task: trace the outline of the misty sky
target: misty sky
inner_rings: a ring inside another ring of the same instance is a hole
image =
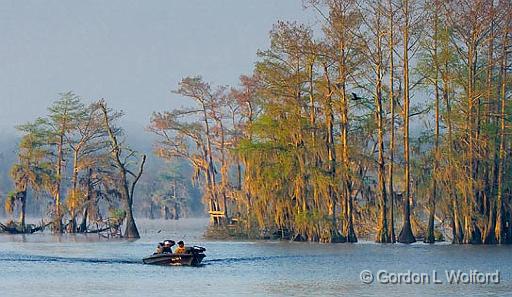
[[[312,12],[303,10],[301,0],[237,0],[99,1],[32,1],[2,0],[0,6],[0,128],[4,132],[14,131],[13,126],[46,114],[46,107],[58,97],[58,93],[70,90],[91,101],[103,97],[115,108],[125,111],[127,121],[146,126],[152,112],[179,106],[181,99],[171,92],[183,76],[201,74],[206,80],[221,84],[236,84],[240,74],[250,72],[256,59],[256,50],[268,47],[268,33],[277,19],[310,22]]]

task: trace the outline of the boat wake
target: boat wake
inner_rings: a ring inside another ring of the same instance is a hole
[[[207,259],[206,258],[203,262],[204,265],[221,264],[232,264],[242,262],[263,262],[270,261],[278,259],[283,259],[300,258],[301,256],[288,255],[284,255],[282,256],[259,256],[251,257],[229,258]]]
[[[31,256],[27,255],[17,255],[0,255],[0,262],[41,262],[50,263],[54,262],[61,263],[80,263],[103,264],[142,264],[142,260],[122,259],[111,259],[89,258],[65,257],[49,256],[35,255]]]

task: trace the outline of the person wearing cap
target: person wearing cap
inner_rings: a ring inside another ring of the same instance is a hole
[[[184,254],[186,251],[186,249],[183,241],[179,241],[178,244],[178,246],[174,252],[176,254]]]
[[[165,242],[164,240],[163,251],[161,252],[166,253],[172,253],[172,249],[171,248],[174,244],[175,243],[169,240],[166,240]]]

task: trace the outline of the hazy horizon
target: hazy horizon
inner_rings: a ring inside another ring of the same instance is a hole
[[[250,0],[194,1],[117,1],[1,1],[0,6],[0,32],[5,41],[0,47],[0,60],[3,66],[0,71],[0,130],[4,133],[14,132],[14,126],[47,114],[47,106],[58,97],[58,93],[72,91],[89,101],[104,98],[115,108],[126,112],[125,121],[137,126],[147,125],[152,112],[180,106],[180,97],[171,93],[181,78],[188,75],[202,75],[206,80],[218,84],[236,84],[240,75],[251,72],[256,58],[256,51],[269,46],[268,34],[276,20],[312,21],[310,11],[304,11],[301,0],[268,0],[255,2]]]

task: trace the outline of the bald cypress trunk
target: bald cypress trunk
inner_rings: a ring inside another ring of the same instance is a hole
[[[124,234],[124,237],[129,238],[140,238],[139,232],[134,219],[133,212],[133,198],[135,187],[137,183],[142,175],[146,159],[146,155],[142,155],[139,166],[139,170],[136,175],[129,171],[126,163],[122,161],[121,153],[122,149],[119,144],[116,135],[111,127],[110,120],[107,108],[104,102],[102,100],[99,104],[102,110],[104,117],[104,126],[108,133],[110,139],[112,151],[112,158],[115,163],[120,177],[121,187],[121,195],[122,203],[126,216],[126,226]],[[133,177],[133,181],[129,181],[128,176],[129,172]]]
[[[448,166],[450,166],[454,163],[452,161],[454,157],[453,146],[454,146],[452,116],[450,98],[450,90],[449,73],[448,62],[445,62],[443,68],[443,97],[445,104],[446,112],[446,116],[445,120],[447,124],[447,130],[448,138],[448,149],[449,155]],[[461,224],[461,218],[458,199],[457,198],[455,187],[452,183],[449,183],[448,186],[449,193],[451,214],[452,226],[452,243],[462,243],[463,237],[463,232]],[[449,177],[454,178],[453,175]]]
[[[61,187],[62,175],[63,159],[63,155],[64,137],[65,129],[63,126],[59,136],[58,134],[57,153],[56,171],[55,192],[54,200],[55,204],[55,215],[53,225],[53,231],[57,233],[62,233],[63,229],[61,207]]]
[[[327,130],[326,145],[328,161],[328,173],[333,182],[336,180],[336,154],[334,142],[334,114],[332,104],[332,95],[333,91],[331,87],[331,83],[328,72],[328,68],[326,64],[323,65],[324,72],[324,76],[327,86],[327,90],[325,106],[325,111],[326,115],[325,118]],[[331,242],[345,242],[346,238],[339,233],[338,229],[336,205],[337,203],[337,199],[335,191],[331,182],[328,186],[329,209],[328,211],[331,218]]]
[[[439,166],[440,151],[439,150],[440,124],[440,108],[439,103],[440,99],[439,88],[439,74],[440,70],[438,52],[438,41],[439,13],[440,5],[439,1],[435,1],[433,40],[434,44],[433,55],[432,59],[434,63],[435,71],[434,83],[433,83],[435,98],[435,124],[434,147],[434,163],[432,177],[432,188],[428,203],[429,211],[428,222],[424,242],[427,243],[435,243],[434,225],[436,201],[437,197],[437,178]]]
[[[26,204],[27,192],[28,191],[24,190],[17,193],[18,196],[19,194],[20,205],[21,203],[21,208],[19,220],[19,224],[24,232],[25,232],[26,226]]]
[[[410,9],[408,0],[404,0],[403,3],[404,15],[405,21],[403,31],[403,78],[404,84],[403,107],[403,119],[404,123],[403,126],[404,148],[404,181],[405,189],[403,199],[403,224],[398,239],[399,243],[414,243],[416,240],[413,234],[410,220],[411,212],[411,202],[412,200],[410,186],[411,186],[410,177],[410,159],[409,136],[409,107],[410,103],[409,92],[409,60],[408,56],[409,52],[409,9]]]
[[[376,86],[374,98],[375,104],[375,118],[377,125],[378,166],[378,190],[380,198],[378,212],[377,233],[376,242],[387,243],[392,242],[389,234],[387,216],[387,197],[385,181],[384,138],[384,114],[382,100],[382,35],[380,23],[380,9],[377,9],[376,21],[377,25],[376,29],[377,33],[377,46],[376,44],[377,56],[375,65],[376,79]]]
[[[504,30],[502,45],[501,70],[501,84],[500,99],[501,103],[500,114],[500,140],[499,151],[498,174],[498,184],[496,204],[496,224],[495,231],[496,241],[501,244],[507,241],[505,226],[505,204],[503,200],[504,184],[503,178],[504,174],[505,151],[506,133],[506,126],[505,122],[506,112],[507,70],[506,68],[508,64],[507,56],[508,52],[507,53],[510,30],[510,12],[507,19],[508,21]]]
[[[496,134],[492,137],[488,135],[486,139],[486,144],[484,160],[487,160],[484,170],[483,211],[484,218],[486,221],[483,237],[483,244],[494,244],[496,241],[495,231],[496,225],[496,200],[494,196],[498,173],[498,156],[496,147],[497,143],[497,128],[491,128],[492,132],[487,134]],[[494,91],[493,73],[495,64],[494,59],[495,24],[494,15],[494,6],[491,2],[491,19],[490,36],[488,40],[488,47],[486,87],[486,110],[485,125],[491,127],[495,127],[499,121],[493,122],[492,117],[492,113],[498,113],[498,110],[494,110],[496,105],[493,101]],[[494,150],[491,151],[494,146]]]
[[[466,134],[468,138],[468,144],[466,160],[466,164],[469,187],[468,191],[464,191],[464,199],[465,203],[464,214],[464,234],[463,243],[469,244],[476,243],[481,243],[481,234],[479,229],[476,225],[476,216],[475,211],[477,206],[476,202],[478,195],[475,185],[477,174],[475,152],[477,142],[475,113],[475,72],[477,49],[476,38],[474,35],[469,38],[468,45],[467,70],[467,88],[466,86],[467,105]]]
[[[352,186],[351,178],[349,173],[350,167],[348,149],[348,102],[345,89],[345,84],[343,83],[341,87],[341,106],[340,110],[341,116],[341,123],[342,129],[341,134],[342,150],[342,154],[344,187],[342,191],[345,202],[344,205],[345,220],[346,224],[344,226],[344,235],[348,243],[349,242],[357,242],[357,237],[354,230],[353,221],[353,209]]]
[[[389,41],[388,45],[389,51],[389,93],[390,115],[389,157],[388,168],[388,183],[390,200],[389,215],[389,237],[391,243],[396,243],[396,238],[394,224],[394,202],[395,198],[394,191],[394,157],[395,135],[395,108],[394,85],[394,13],[392,0],[389,0],[388,4],[389,10]]]

